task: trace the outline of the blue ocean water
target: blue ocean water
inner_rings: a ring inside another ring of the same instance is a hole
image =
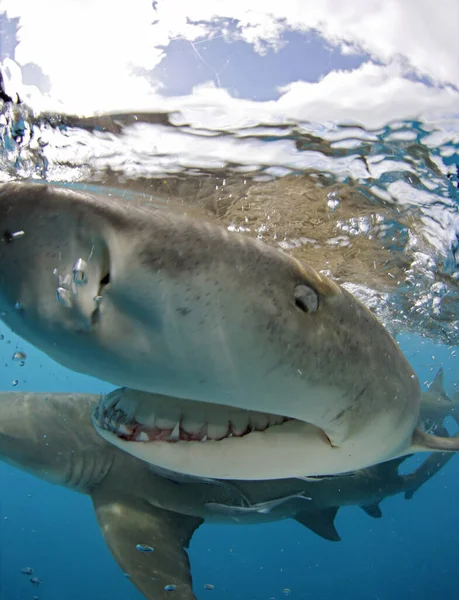
[[[342,599],[365,600],[389,600],[393,598],[422,598],[437,594],[445,598],[456,598],[456,552],[459,523],[457,505],[459,493],[458,459],[454,458],[408,502],[400,495],[382,501],[383,519],[371,519],[359,507],[342,507],[335,522],[343,541],[334,543],[323,540],[296,522],[286,521],[261,525],[226,525],[204,524],[194,535],[189,549],[196,596],[200,599],[211,597],[226,600],[237,598],[254,600],[283,599],[288,589],[292,598],[330,600],[336,598],[337,588]],[[1,499],[0,599],[26,600],[35,596],[51,600],[79,600],[83,598],[102,600],[138,600],[142,598],[112,559],[100,533],[89,497],[47,483],[0,462]],[[0,343],[0,359],[2,366],[1,389],[12,389],[12,381],[19,380],[14,391],[76,391],[94,393],[110,391],[111,386],[64,369],[2,327],[4,338]],[[416,336],[402,335],[398,341],[422,381],[430,381],[440,364],[444,369],[446,390],[451,393],[457,376],[459,360],[448,346],[434,344]],[[37,589],[20,570],[30,566],[41,582]],[[17,349],[28,354],[23,368],[10,359]],[[418,464],[423,455],[417,455],[402,465],[407,473]],[[203,588],[209,583],[216,587],[212,590]]]

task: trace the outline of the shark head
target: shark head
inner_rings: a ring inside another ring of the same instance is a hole
[[[4,184],[0,189],[0,317],[18,334],[64,366],[137,391],[127,396],[115,410],[125,412],[114,420],[109,412],[113,409],[112,396],[103,404],[95,421],[110,440],[134,452],[142,442],[142,458],[155,464],[158,447],[162,452],[185,452],[186,444],[202,444],[199,453],[207,452],[206,465],[239,441],[240,456],[259,457],[252,462],[244,459],[238,472],[246,478],[264,478],[258,473],[260,463],[285,464],[285,456],[274,460],[275,451],[287,438],[296,461],[287,461],[292,468],[281,476],[344,472],[386,460],[409,446],[419,413],[419,381],[392,337],[359,301],[327,277],[269,245],[227,231],[215,225],[155,206],[142,206],[102,194],[81,193],[43,184]],[[208,404],[209,415],[168,440],[160,423],[153,424],[158,398],[170,398],[170,413],[189,401]],[[267,425],[249,422],[247,435],[227,438],[238,429],[229,426],[230,419],[222,416],[221,430],[215,439],[223,451],[203,450],[204,424],[212,421],[214,406],[265,414]],[[126,435],[126,425],[143,426],[143,439]],[[225,468],[194,474],[215,477],[235,475]],[[328,458],[323,461],[313,459],[324,451]],[[200,435],[184,438],[186,432]]]

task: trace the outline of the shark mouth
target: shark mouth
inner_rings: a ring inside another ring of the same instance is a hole
[[[201,478],[255,480],[319,476],[349,471],[349,457],[353,449],[340,452],[332,446],[328,437],[323,430],[309,423],[279,415],[264,413],[223,405],[159,395],[126,388],[120,388],[99,399],[92,416],[94,427],[101,437],[119,449],[151,465],[177,473]],[[367,466],[366,458],[359,455],[355,460],[359,467]]]
[[[276,427],[293,420],[287,417],[194,401],[140,392],[126,388],[120,388],[101,398],[93,411],[93,421],[97,428],[110,432],[122,440],[128,442],[194,442],[219,441],[233,437],[242,438],[254,432],[263,432],[272,427]]]

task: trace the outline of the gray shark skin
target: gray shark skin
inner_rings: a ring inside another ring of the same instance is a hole
[[[189,561],[186,551],[193,533],[204,522],[255,524],[288,518],[293,518],[317,534],[330,541],[339,541],[340,537],[334,526],[334,519],[340,506],[357,504],[373,517],[381,517],[378,504],[383,498],[397,493],[414,491],[431,478],[454,454],[435,454],[436,462],[420,475],[400,476],[396,470],[401,459],[349,475],[304,482],[297,479],[257,482],[197,480],[168,472],[155,475],[150,465],[121,451],[101,438],[91,425],[91,414],[99,398],[90,394],[1,392],[0,397],[0,459],[51,483],[58,484],[91,497],[100,527],[109,548],[123,571],[129,574],[132,582],[148,600],[159,600],[171,596],[163,587],[172,584],[177,586],[173,596],[185,600],[194,599]],[[150,545],[155,552],[143,553],[135,548],[137,544]]]
[[[115,197],[73,191],[46,184],[17,183],[0,185],[0,315],[13,331],[67,367],[129,389],[117,392],[116,419],[112,419],[113,397],[103,401],[95,425],[107,440],[151,464],[191,475],[216,478],[250,480],[345,473],[418,451],[458,451],[459,440],[436,438],[416,429],[420,406],[420,383],[395,341],[367,308],[336,283],[278,249],[160,206],[135,204]],[[201,432],[210,417],[204,410],[202,421],[196,424],[196,405],[184,420],[187,403],[194,401],[208,407],[211,414],[217,406],[255,412],[248,427],[236,435],[221,411],[210,432]],[[165,411],[168,399],[170,414],[161,414],[163,420],[177,419],[169,429],[158,431],[155,421],[157,402]],[[174,433],[173,445],[164,433]]]
[[[148,495],[148,473],[144,464],[131,458],[104,442],[90,425],[90,414],[96,397],[68,394],[22,394],[0,393],[0,459],[54,484],[58,484],[91,497],[101,531],[110,550],[123,571],[129,574],[132,582],[147,599],[163,599],[171,596],[163,587],[175,583],[177,587],[174,595],[183,600],[194,600],[189,562],[186,550],[193,533],[202,523],[202,519],[171,512],[148,504],[148,496],[138,494],[138,481],[145,481]],[[148,545],[156,550],[151,553],[142,553],[135,548],[138,543]]]

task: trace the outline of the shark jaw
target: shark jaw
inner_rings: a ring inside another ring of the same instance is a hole
[[[96,427],[112,433],[122,440],[129,442],[162,442],[175,443],[180,441],[202,443],[246,436],[253,432],[262,432],[271,427],[278,427],[292,419],[282,416],[212,404],[192,401],[152,394],[146,394],[124,388],[120,388],[100,399],[93,413],[93,421]]]
[[[130,454],[152,465],[187,475],[220,479],[260,480],[265,479],[282,479],[288,477],[309,477],[330,475],[349,471],[348,459],[351,452],[359,456],[362,467],[367,466],[365,455],[357,449],[334,448],[323,430],[308,423],[283,416],[141,392],[126,388],[119,388],[99,400],[92,416],[93,423],[97,431],[104,439]]]

